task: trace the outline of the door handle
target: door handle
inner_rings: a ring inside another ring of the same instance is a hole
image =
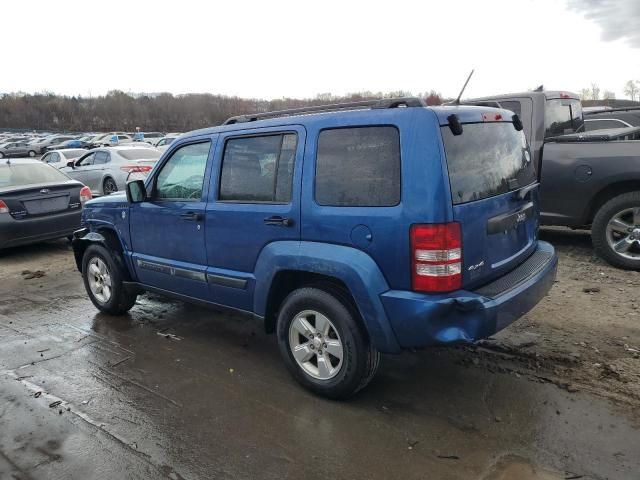
[[[202,218],[202,214],[194,212],[188,212],[180,214],[180,216],[183,220],[192,221],[200,221]]]
[[[289,227],[293,225],[293,220],[289,218],[278,216],[272,216],[264,219],[264,223],[267,225],[278,226],[282,226]]]

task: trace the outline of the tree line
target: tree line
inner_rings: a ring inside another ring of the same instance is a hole
[[[591,83],[590,87],[582,88],[580,92],[580,96],[582,100],[615,100],[615,93],[606,89],[602,91],[596,83]],[[640,99],[640,81],[628,80],[623,87],[623,92],[630,100],[635,101]]]
[[[0,95],[0,128],[22,129],[46,131],[133,131],[138,127],[143,131],[182,132],[220,124],[231,116],[324,104],[403,96],[412,96],[410,92],[401,91],[389,92],[362,92],[341,96],[324,93],[310,99],[285,98],[272,100],[251,99],[213,94],[193,94],[175,95],[164,93],[151,95],[131,94],[115,90],[103,96],[91,97],[62,96],[51,93],[38,93],[34,94],[16,93]],[[418,94],[431,105],[441,104],[444,100],[436,91]]]

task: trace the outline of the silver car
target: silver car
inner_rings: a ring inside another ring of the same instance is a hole
[[[81,182],[90,188],[94,196],[108,195],[117,191],[124,191],[127,181],[142,179],[146,177],[162,154],[156,148],[137,147],[106,147],[93,149],[75,161],[70,161],[66,167],[60,169],[72,178]]]
[[[47,148],[53,145],[57,145],[65,141],[75,139],[76,137],[72,135],[52,135],[36,141],[32,142],[28,144],[28,156],[33,157],[45,153]]]
[[[0,158],[11,157],[24,157],[28,155],[28,144],[22,141],[20,142],[11,142],[0,144]]]

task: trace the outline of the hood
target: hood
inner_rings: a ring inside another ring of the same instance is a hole
[[[128,207],[128,203],[125,192],[118,192],[113,194],[95,198],[85,203],[84,208],[113,207],[119,208],[124,207]]]

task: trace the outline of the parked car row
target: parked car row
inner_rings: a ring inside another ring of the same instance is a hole
[[[49,151],[72,148],[78,148],[91,149],[101,147],[137,144],[152,146],[159,144],[161,150],[165,149],[180,133],[165,134],[160,132],[141,132],[129,133],[115,131],[103,133],[65,134],[46,134],[30,133],[26,134],[0,133],[0,158],[31,157],[42,155]]]

